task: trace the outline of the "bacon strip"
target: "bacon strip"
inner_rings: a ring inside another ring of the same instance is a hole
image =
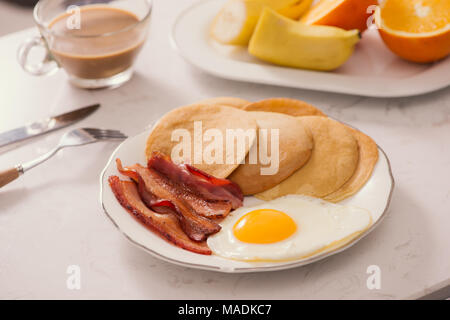
[[[181,189],[191,198],[195,199],[200,206],[196,209],[199,214],[209,217],[216,217],[223,218],[233,209],[240,207],[243,203],[243,195],[239,186],[229,180],[216,178],[198,169],[186,164],[182,165],[178,165],[174,163],[167,157],[159,153],[155,152],[148,162],[148,168],[155,170]]]
[[[153,157],[149,160],[148,165],[149,169],[157,171],[161,177],[165,179],[178,198],[182,196],[185,202],[199,215],[210,218],[224,218],[231,210],[242,206],[243,202],[243,195],[238,185],[226,179],[221,179],[211,176],[204,172],[189,165],[176,165],[167,157],[159,153],[154,153]],[[119,159],[116,159],[117,165],[119,171],[137,182],[136,166],[134,166],[123,169]],[[144,200],[149,196],[140,188],[141,195]]]
[[[156,212],[173,214],[177,217],[182,228],[191,240],[200,241],[206,240],[207,236],[218,232],[222,228],[218,224],[202,216],[198,215],[192,207],[178,195],[182,191],[174,189],[166,178],[154,171],[137,164],[126,169],[123,168],[120,159],[115,160],[119,172],[131,178],[138,183],[138,192],[143,202],[151,209]]]
[[[145,186],[146,191],[162,201],[167,201],[173,205],[174,212],[177,216],[183,229],[191,239],[198,241],[206,240],[207,236],[218,232],[222,228],[217,223],[207,218],[197,214],[196,208],[191,205],[196,201],[186,201],[186,199],[183,195],[184,191],[174,187],[170,180],[155,171],[136,164],[134,167],[139,177],[139,185]],[[153,206],[158,205],[164,205],[164,203],[152,202],[146,204],[154,210],[158,210]]]
[[[121,205],[141,222],[170,242],[181,248],[200,254],[209,255],[212,253],[204,241],[198,242],[191,240],[184,232],[180,226],[177,218],[171,214],[160,214],[153,211],[148,208],[141,199],[135,183],[130,181],[122,181],[116,176],[112,176],[108,179],[113,192]]]
[[[210,175],[203,171],[188,164],[184,164],[183,166],[191,173],[202,179],[196,183],[198,184],[193,184],[193,190],[197,186],[197,190],[201,190],[206,194],[210,194],[207,198],[214,198],[218,200],[226,200],[232,202],[232,209],[237,209],[243,205],[243,194],[241,188],[235,183],[230,180],[217,178]],[[210,184],[199,182],[202,180],[206,180]]]
[[[134,191],[139,197],[139,204],[143,204],[153,214],[175,218],[178,223],[177,225],[191,241],[202,242],[210,235],[218,232],[221,228],[219,224],[211,218],[224,218],[232,210],[243,205],[243,195],[238,185],[228,180],[215,178],[189,165],[176,165],[167,157],[159,153],[154,153],[152,158],[148,162],[147,168],[137,164],[123,169],[120,159],[116,160],[118,171],[133,180]],[[120,200],[119,194],[116,190],[116,197]],[[171,234],[168,232],[160,232],[160,234]],[[142,213],[135,216],[142,217]],[[139,212],[144,212],[141,207]],[[112,188],[114,183],[110,182]],[[114,185],[120,184],[116,181]]]

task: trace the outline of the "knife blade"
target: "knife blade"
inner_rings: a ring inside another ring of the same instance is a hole
[[[7,145],[47,133],[66,127],[85,118],[97,110],[100,106],[100,104],[95,104],[80,108],[73,111],[62,114],[28,124],[24,126],[1,133],[0,134],[0,148]]]

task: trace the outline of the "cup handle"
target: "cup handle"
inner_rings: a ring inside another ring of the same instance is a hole
[[[59,67],[57,63],[54,59],[49,51],[47,46],[44,40],[41,36],[37,36],[26,39],[19,47],[17,56],[20,64],[25,71],[33,75],[39,76],[44,75],[50,74],[51,72],[56,71]],[[43,47],[46,53],[44,58],[39,63],[32,64],[28,61],[28,57],[30,52],[34,47]]]

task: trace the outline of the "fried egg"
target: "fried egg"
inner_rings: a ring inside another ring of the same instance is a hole
[[[214,254],[229,259],[248,261],[285,261],[303,259],[323,252],[341,247],[369,228],[372,223],[372,218],[370,212],[361,208],[335,204],[311,197],[299,195],[288,195],[251,207],[241,207],[230,214],[221,224],[222,228],[220,232],[208,238],[207,243]]]

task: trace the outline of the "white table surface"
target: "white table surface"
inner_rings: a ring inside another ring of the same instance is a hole
[[[224,274],[187,269],[159,261],[129,243],[104,215],[99,204],[99,174],[117,144],[110,142],[63,150],[56,157],[0,190],[0,299],[51,298],[74,299],[88,298],[159,299],[189,298],[196,299],[307,299],[324,298],[389,299],[416,298],[450,285],[450,88],[413,98],[378,99],[234,82],[209,76],[188,65],[172,48],[169,39],[169,31],[177,14],[193,2],[186,0],[156,0],[149,40],[137,63],[137,73],[131,82],[116,90],[88,91],[77,89],[68,84],[64,72],[40,78],[27,75],[16,63],[16,50],[19,43],[37,30],[27,30],[0,38],[0,131],[14,128],[28,122],[95,102],[102,102],[102,108],[77,126],[117,128],[131,136],[140,132],[151,122],[175,107],[213,96],[234,96],[255,100],[276,96],[299,98],[318,106],[330,115],[361,129],[373,137],[389,156],[396,181],[396,186],[389,215],[377,229],[355,246],[344,252],[308,266],[286,271],[261,274]],[[0,150],[0,169],[34,158],[55,145],[63,130],[18,145],[11,150]],[[69,290],[66,286],[68,265],[79,265],[81,269],[81,290]],[[369,290],[366,285],[368,265],[378,265],[381,270],[381,290]]]

